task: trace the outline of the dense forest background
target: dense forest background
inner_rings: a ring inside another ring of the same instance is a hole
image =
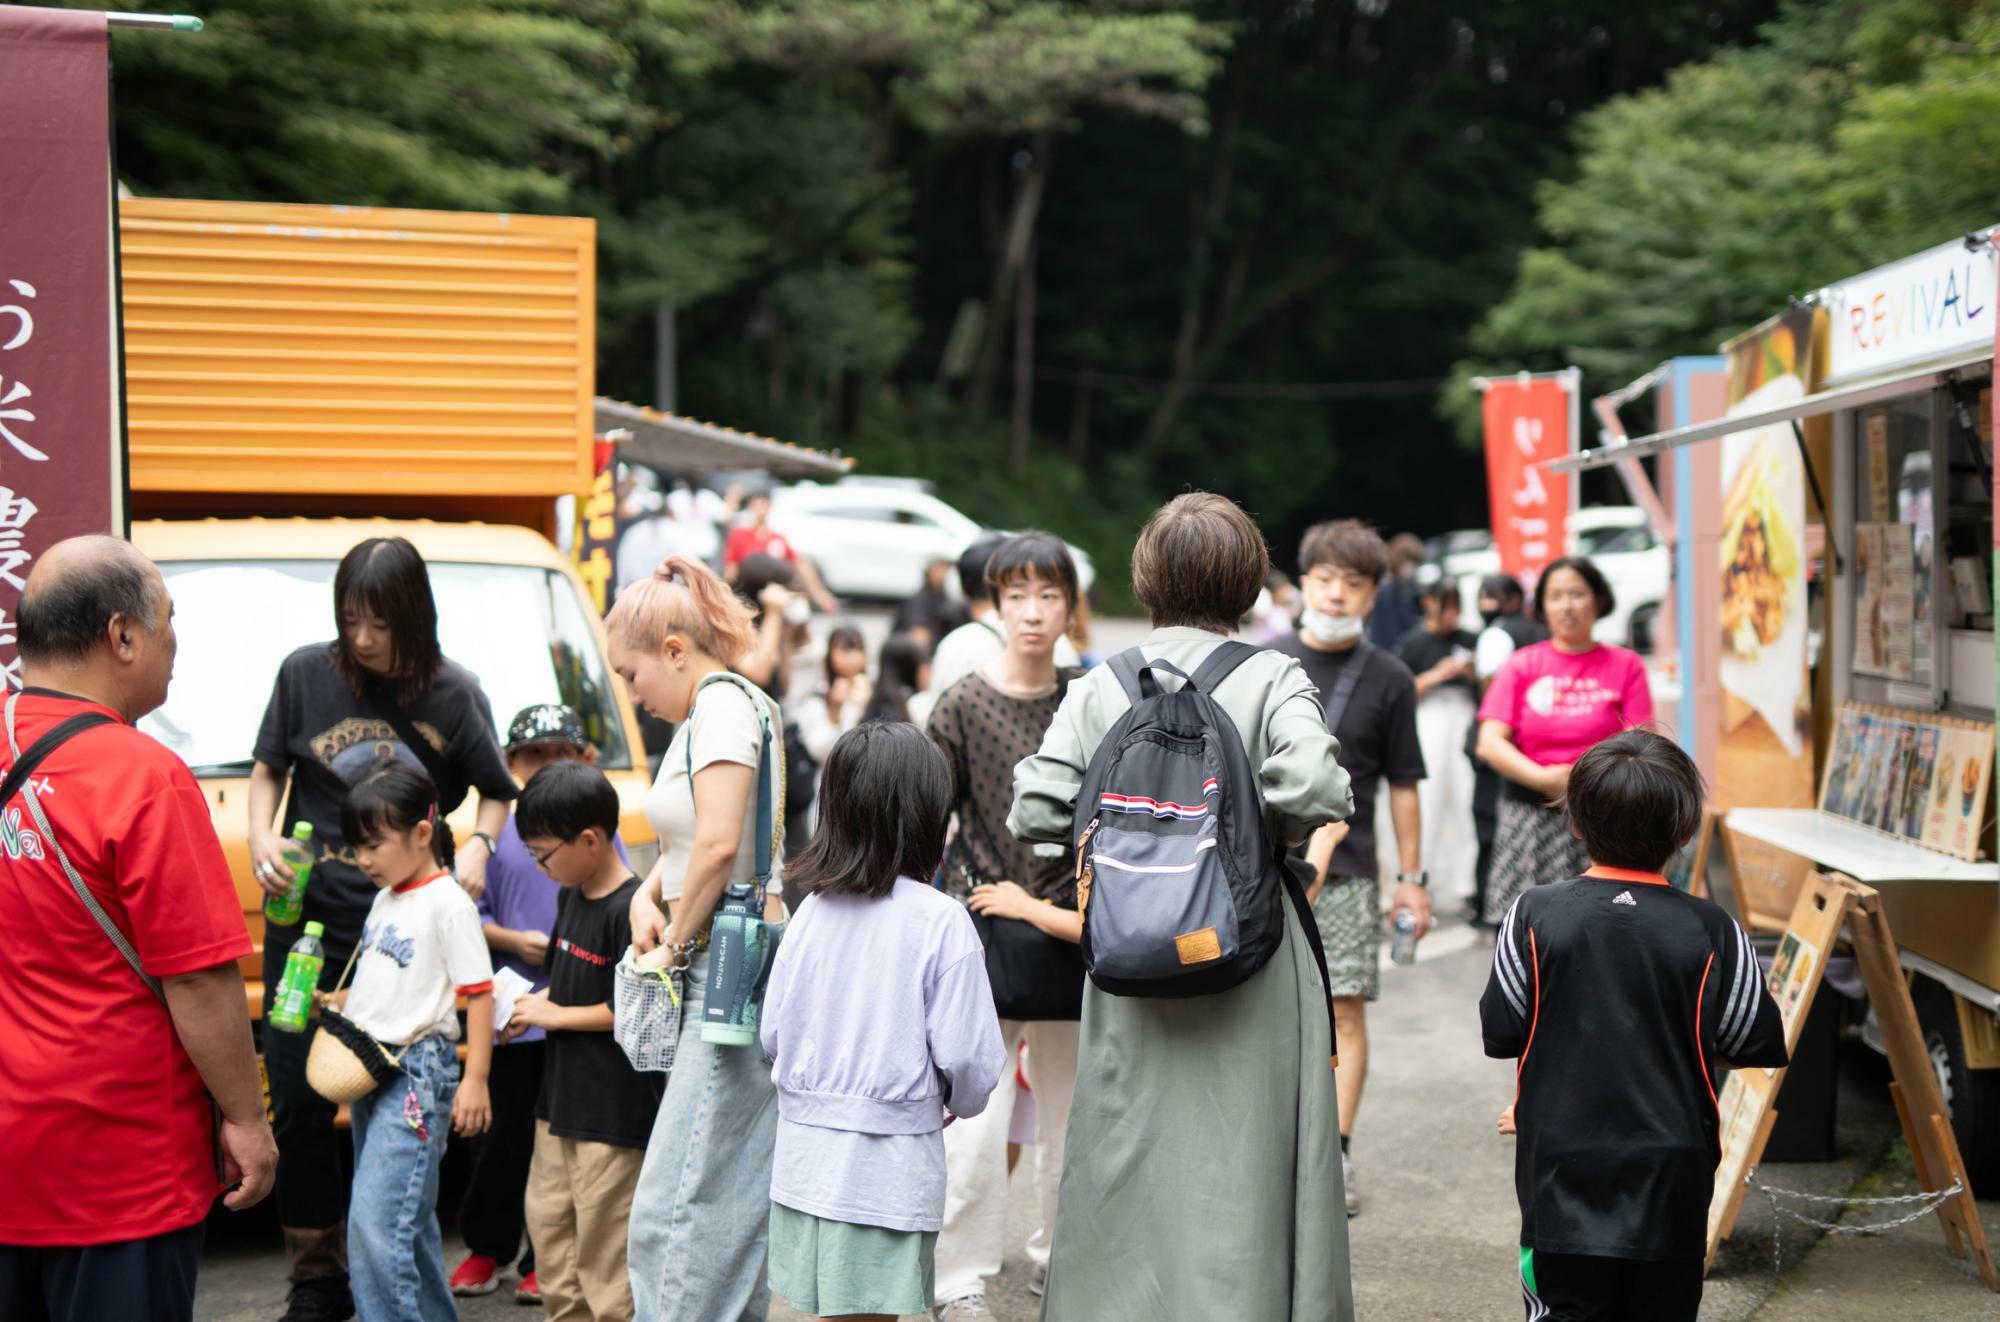
[[[115,35],[119,174],[140,194],[590,214],[600,220],[600,391],[640,403],[659,400],[662,327],[671,327],[677,411],[855,455],[869,471],[922,474],[968,512],[1001,526],[1048,525],[1092,549],[1113,581],[1144,511],[1188,484],[1228,491],[1260,516],[1283,564],[1308,521],[1342,514],[1424,534],[1485,522],[1472,372],[1581,364],[1593,392],[1621,384],[1674,352],[1702,352],[1816,285],[2000,216],[2000,0],[1879,0],[1875,3],[1631,0],[235,0],[148,0],[136,8],[199,9],[202,36]]]

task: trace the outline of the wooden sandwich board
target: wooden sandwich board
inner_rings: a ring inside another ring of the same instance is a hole
[[[1921,1189],[1929,1193],[1958,1186],[1960,1192],[1936,1208],[1947,1244],[1956,1257],[1971,1257],[1987,1287],[2000,1292],[2000,1280],[1942,1099],[1878,892],[1849,878],[1813,872],[1806,877],[1770,973],[1769,984],[1783,1016],[1788,1050],[1794,1050],[1831,954],[1845,927],[1882,1035],[1894,1080],[1891,1091]],[[1709,1217],[1708,1262],[1712,1264],[1719,1241],[1733,1230],[1751,1174],[1755,1171],[1776,1118],[1774,1103],[1787,1070],[1754,1067],[1731,1072],[1717,1100],[1722,1150]]]

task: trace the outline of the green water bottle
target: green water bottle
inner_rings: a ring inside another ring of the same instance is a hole
[[[294,825],[290,841],[281,851],[294,879],[285,895],[267,895],[264,906],[266,921],[282,926],[296,925],[302,916],[304,896],[312,866],[311,844],[313,829],[310,822],[302,820]]]
[[[289,953],[268,1019],[270,1027],[288,1032],[303,1032],[307,1027],[313,1006],[313,999],[324,965],[324,950],[319,938],[323,935],[323,924],[315,920],[305,924],[304,935],[294,943]]]

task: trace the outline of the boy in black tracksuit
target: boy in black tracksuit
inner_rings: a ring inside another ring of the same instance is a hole
[[[1746,934],[1719,906],[1673,889],[1658,872],[1699,826],[1702,796],[1699,773],[1676,744],[1635,729],[1603,741],[1577,762],[1568,785],[1568,812],[1595,865],[1580,878],[1524,892],[1504,918],[1480,1011],[1486,1054],[1518,1059],[1516,1186],[1522,1214],[1521,1282],[1528,1321],[1694,1322],[1701,1297],[1708,1212],[1719,1155],[1716,1068],[1787,1064],[1783,1025]]]

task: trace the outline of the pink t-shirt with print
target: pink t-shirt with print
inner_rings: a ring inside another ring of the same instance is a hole
[[[1546,766],[1571,764],[1598,742],[1625,729],[1650,723],[1655,713],[1642,658],[1628,649],[1603,644],[1577,655],[1560,651],[1549,641],[1517,650],[1494,678],[1481,704],[1480,719],[1502,722],[1513,729],[1515,746],[1535,763]]]

